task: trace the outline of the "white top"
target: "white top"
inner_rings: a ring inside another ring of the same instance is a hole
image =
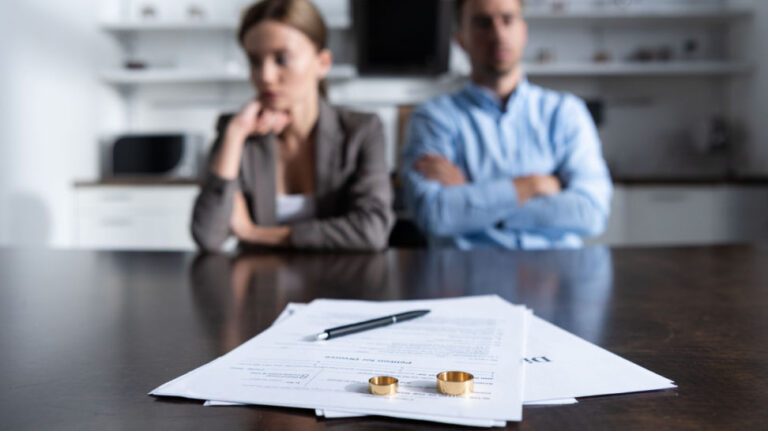
[[[314,195],[294,194],[292,195],[277,195],[276,202],[276,216],[278,224],[287,224],[307,220],[315,217],[315,208],[316,204]]]

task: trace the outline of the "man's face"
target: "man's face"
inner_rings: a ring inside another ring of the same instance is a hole
[[[456,36],[459,43],[469,55],[474,71],[495,76],[503,76],[516,69],[520,61],[527,39],[527,28],[522,16],[522,8],[520,0],[467,0],[462,10],[459,29]]]

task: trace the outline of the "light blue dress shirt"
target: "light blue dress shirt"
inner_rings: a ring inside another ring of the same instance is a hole
[[[401,176],[403,180],[405,203],[421,230],[427,234],[430,245],[451,246],[466,249],[482,246],[491,246],[515,249],[572,248],[582,246],[582,237],[595,236],[603,232],[609,215],[612,185],[607,167],[601,153],[601,144],[593,121],[583,101],[573,95],[544,89],[523,79],[504,106],[490,90],[470,82],[458,93],[439,97],[417,108],[412,115],[407,130],[407,143],[403,150]],[[459,167],[468,181],[466,185],[449,187],[423,177],[412,165],[424,154],[441,155]],[[512,179],[533,174],[558,176],[564,189],[556,195],[536,197],[520,206]]]

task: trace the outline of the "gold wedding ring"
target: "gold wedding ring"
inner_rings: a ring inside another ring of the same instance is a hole
[[[387,376],[377,376],[369,379],[369,389],[371,394],[376,395],[381,395],[385,396],[392,395],[396,394],[398,390],[398,379],[393,377]]]
[[[472,374],[460,371],[448,371],[437,374],[437,388],[440,393],[448,395],[466,395],[473,392],[473,381],[474,379]]]

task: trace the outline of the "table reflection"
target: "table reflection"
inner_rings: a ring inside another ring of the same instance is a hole
[[[408,296],[414,298],[449,297],[467,295],[497,294],[513,303],[524,304],[533,309],[536,314],[593,342],[600,342],[612,291],[613,269],[610,249],[602,247],[589,247],[580,250],[524,251],[477,250],[470,253],[451,249],[423,251],[401,256],[401,266]]]
[[[199,255],[193,262],[190,273],[194,302],[219,353],[227,352],[267,328],[289,302],[309,302],[316,298],[339,298],[383,301],[410,298],[433,298],[472,295],[497,294],[513,303],[528,305],[538,315],[590,341],[600,343],[612,290],[613,270],[610,250],[600,246],[580,250],[529,252],[491,250],[478,250],[471,253],[455,250],[393,251],[375,254],[244,254],[232,256],[216,254]]]
[[[289,302],[308,302],[316,298],[346,298],[368,300],[394,300],[400,297],[395,285],[391,283],[387,266],[387,256],[382,253],[369,254],[242,254],[233,256],[218,254],[202,254],[196,257],[190,269],[190,281],[196,308],[202,316],[211,337],[219,343],[217,350],[221,353],[229,351],[268,327]]]

